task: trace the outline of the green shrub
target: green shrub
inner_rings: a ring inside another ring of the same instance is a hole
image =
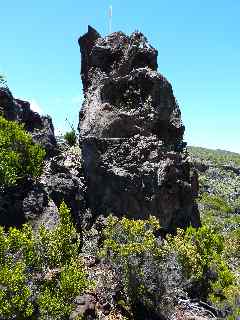
[[[206,226],[204,226],[198,229],[191,227],[189,227],[185,232],[179,228],[176,236],[168,236],[167,239],[166,248],[169,250],[173,250],[177,252],[186,277],[198,279],[203,278],[205,272],[207,271],[211,264],[223,251],[223,238],[220,234],[216,233],[210,228]]]
[[[239,269],[240,267],[240,228],[238,228],[228,233],[225,237],[224,248],[224,252],[227,258],[230,259],[237,259],[239,262]],[[238,217],[239,219],[240,221],[240,217]]]
[[[9,121],[0,116],[0,187],[8,186],[13,185],[17,183],[22,179],[28,176],[35,177],[39,176],[41,172],[43,160],[45,156],[45,151],[37,144],[33,143],[32,136],[23,130],[23,126],[15,122]]]
[[[71,219],[70,211],[63,202],[59,208],[60,222],[53,230],[48,230],[44,227],[40,227],[40,233],[34,234],[31,226],[25,225],[20,229],[12,228],[6,233],[2,227],[0,227],[0,319],[24,319],[33,315],[38,310],[41,319],[46,319],[50,318],[59,319],[66,319],[72,310],[74,297],[82,292],[91,286],[86,273],[84,266],[78,253],[79,247],[79,237]]]
[[[67,142],[69,146],[73,146],[75,145],[77,140],[77,136],[75,130],[73,129],[70,131],[65,133],[64,138],[66,142]]]
[[[151,318],[151,312],[161,314],[164,308],[165,313],[170,311],[165,309],[171,309],[171,303],[172,299],[171,294],[168,294],[167,307],[164,300],[169,292],[169,284],[168,280],[169,274],[163,271],[167,265],[166,260],[163,264],[164,253],[156,238],[155,233],[160,227],[158,220],[152,216],[147,220],[132,220],[125,218],[120,219],[110,216],[107,221],[107,225],[103,233],[105,238],[100,255],[105,257],[111,264],[119,279],[123,286],[124,295],[126,300],[125,304],[129,305],[134,317],[138,319],[144,319],[147,313]],[[174,266],[174,261],[171,259],[170,265]],[[121,300],[121,305],[124,303]]]
[[[6,319],[10,319],[14,316],[18,319],[24,318],[32,315],[33,311],[33,305],[31,299],[32,293],[30,287],[28,286],[28,282],[27,267],[23,261],[18,261],[16,262],[9,258],[0,268],[0,282],[1,286],[0,293],[0,317]]]
[[[217,195],[209,195],[205,193],[202,195],[201,202],[201,203],[205,205],[211,209],[219,211],[223,213],[232,213],[233,211],[233,209],[229,204],[224,198]]]
[[[48,279],[44,284],[38,299],[38,303],[41,315],[41,319],[46,319],[49,317],[58,320],[67,318],[72,310],[72,304],[75,297],[89,287],[90,283],[87,278],[84,269],[84,267],[80,261],[76,260],[71,260],[70,262],[65,264],[59,276],[53,276]]]
[[[238,288],[237,279],[228,262],[225,251],[225,239],[223,235],[217,232],[213,228],[206,226],[197,229],[190,227],[185,231],[178,228],[177,235],[168,235],[165,240],[160,240],[155,236],[155,232],[160,228],[157,220],[153,218],[149,220],[130,220],[125,218],[121,219],[110,217],[103,233],[105,238],[101,253],[112,265],[115,270],[119,273],[125,291],[126,299],[135,315],[142,304],[147,309],[158,310],[161,314],[163,299],[168,296],[168,305],[175,294],[178,294],[176,288],[181,289],[185,282],[200,289],[197,293],[199,297],[211,299],[213,303],[218,303],[218,297],[220,294],[225,304],[232,305],[229,292]],[[238,235],[235,235],[232,246],[236,256],[239,249]],[[174,284],[174,291],[170,288]]]
[[[203,292],[199,292],[200,296],[210,299],[215,304],[219,306],[227,305],[231,308],[233,304],[230,292],[236,291],[240,294],[238,281],[236,275],[233,271],[226,256],[226,244],[224,236],[207,226],[204,226],[198,229],[188,228],[185,233],[183,230],[179,230],[176,236],[168,236],[167,242],[165,245],[167,250],[177,252],[178,258],[182,266],[186,278],[191,280],[194,285],[198,284],[202,288]],[[210,276],[211,272],[215,276]]]
[[[47,266],[51,268],[60,267],[64,263],[68,262],[73,258],[77,258],[78,253],[80,244],[80,239],[75,227],[71,219],[70,211],[64,202],[63,202],[60,207],[59,213],[60,221],[59,225],[55,229],[51,230],[47,230],[44,226],[40,227],[38,238],[39,250],[41,253],[40,258],[42,259],[38,262],[43,266],[41,267]]]

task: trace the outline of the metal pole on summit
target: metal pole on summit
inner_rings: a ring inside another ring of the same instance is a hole
[[[110,5],[109,10],[109,35],[112,31],[112,5]]]

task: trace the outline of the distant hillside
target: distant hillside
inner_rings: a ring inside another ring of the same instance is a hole
[[[194,161],[206,163],[214,165],[226,166],[240,167],[240,154],[219,149],[215,150],[200,147],[190,146],[187,149],[192,160]]]

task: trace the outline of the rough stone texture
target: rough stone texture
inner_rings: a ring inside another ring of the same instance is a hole
[[[84,206],[84,196],[85,188],[83,183],[84,179],[80,177],[80,173],[79,169],[80,165],[80,152],[76,152],[74,148],[70,149],[65,147],[62,151],[57,145],[51,118],[41,116],[37,113],[32,111],[28,102],[17,99],[14,99],[10,91],[7,87],[0,87],[0,111],[6,119],[19,122],[24,124],[25,128],[32,136],[34,141],[39,143],[46,149],[48,157],[45,160],[43,173],[41,177],[36,181],[30,179],[15,187],[0,189],[0,224],[7,227],[14,226],[19,226],[26,222],[31,223],[36,230],[42,223],[49,228],[53,228],[58,222],[58,208],[63,200],[64,200],[71,210],[75,220],[79,226]]]
[[[69,320],[76,320],[82,318],[86,319],[87,320],[92,320],[96,319],[96,315],[95,311],[96,305],[97,302],[95,297],[92,295],[88,294],[84,294],[84,295],[76,297],[74,301],[75,306],[75,310],[70,314]]]
[[[63,199],[70,209],[77,226],[80,227],[86,209],[85,198],[85,192],[86,190],[83,176],[82,176],[80,160],[81,156],[79,147],[59,149],[57,155],[45,160],[43,172],[37,181],[29,179],[17,187],[6,188],[0,192],[0,224],[7,227],[14,226],[19,226],[24,223],[29,222],[36,230],[42,224],[51,229],[59,222],[58,209]]]
[[[54,128],[52,123],[52,119],[48,116],[41,116],[37,113],[31,110],[29,102],[18,99],[14,99],[9,89],[5,87],[0,87],[0,111],[6,119],[13,121],[17,121],[24,124],[26,130],[32,134],[34,141],[42,145],[46,150],[48,155],[52,155],[56,147],[56,141],[54,133]]]
[[[30,180],[18,186],[7,188],[0,193],[0,224],[6,227],[15,226],[19,226],[24,223],[29,222],[36,230],[40,224],[43,223],[49,228],[53,227],[57,224],[58,220],[58,214],[57,208],[53,206],[49,199],[47,194],[42,184]]]
[[[81,154],[79,148],[70,148],[65,146],[62,150],[57,144],[54,134],[54,130],[51,118],[42,116],[37,113],[32,111],[28,102],[17,99],[14,99],[10,91],[7,87],[0,87],[0,111],[5,118],[12,121],[17,121],[24,124],[25,128],[32,136],[34,141],[39,143],[46,149],[48,157],[45,160],[43,174],[37,181],[29,179],[15,187],[5,188],[0,190],[0,224],[7,227],[14,226],[19,226],[26,222],[31,223],[36,230],[42,222],[49,228],[54,227],[58,222],[58,209],[63,199],[69,207],[77,224],[80,225],[81,218],[85,209],[84,195],[85,191],[84,180],[81,173],[81,166],[80,162]]]
[[[191,223],[197,227],[200,223],[198,211],[194,201],[195,193],[192,189],[189,164],[183,152],[184,144],[182,140],[184,131],[179,107],[173,94],[171,84],[162,75],[157,72],[157,50],[150,46],[142,33],[136,32],[129,37],[119,31],[103,38],[93,28],[89,27],[88,32],[79,39],[82,61],[81,73],[85,99],[80,114],[79,125],[84,171],[87,181],[88,189],[87,193],[89,206],[95,215],[112,213],[118,215],[124,214],[137,218],[149,217],[150,213],[159,217],[163,228],[174,229],[178,226],[185,227]]]
[[[31,223],[35,229],[42,223],[43,223],[50,228],[54,227],[58,221],[58,211],[56,206],[47,193],[46,186],[38,181],[27,179],[17,186],[6,188],[0,190],[0,225],[4,225],[5,227],[18,226],[26,222]],[[57,145],[54,133],[54,130],[51,118],[47,116],[40,116],[38,113],[31,111],[29,102],[23,101],[19,99],[14,99],[9,89],[5,86],[0,87],[0,112],[6,119],[24,124],[24,128],[32,135],[34,141],[42,145],[45,149],[49,159],[55,154]]]
[[[57,156],[53,157],[50,161],[46,162],[43,174],[40,178],[40,181],[44,187],[50,199],[54,202],[58,208],[63,200],[71,210],[74,219],[78,227],[81,225],[86,208],[85,197],[86,188],[85,185],[85,180],[82,173],[81,162],[81,152],[79,147],[70,147],[62,150]]]

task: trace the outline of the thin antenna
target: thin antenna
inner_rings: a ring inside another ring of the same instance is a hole
[[[109,10],[109,35],[112,31],[112,5],[110,5]]]

